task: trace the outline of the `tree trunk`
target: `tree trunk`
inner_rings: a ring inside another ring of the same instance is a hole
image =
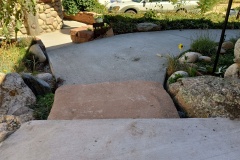
[[[27,26],[26,25],[27,29],[28,35],[35,36],[40,34],[40,28],[38,22],[38,17],[36,12],[36,15],[33,15],[33,13],[25,13],[26,20],[25,18],[25,21],[27,22],[25,22]]]

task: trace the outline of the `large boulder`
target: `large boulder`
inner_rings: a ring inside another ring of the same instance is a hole
[[[158,25],[153,23],[140,23],[138,24],[137,25],[137,30],[140,31],[146,32],[147,31],[154,31],[159,30],[162,28]]]
[[[10,115],[0,115],[0,143],[6,139],[6,138],[20,127],[20,122],[18,117]]]
[[[36,100],[36,98],[32,91],[30,89],[24,82],[19,74],[15,73],[11,73],[6,75],[1,84],[0,89],[0,115],[14,115],[18,116],[24,114],[31,114],[31,110],[28,106],[35,104]]]
[[[169,90],[174,99],[179,106],[186,112],[189,117],[199,118],[220,117],[225,117],[233,119],[236,118],[240,118],[240,81],[237,79],[231,79],[233,78],[225,79],[221,78],[212,76],[198,76],[200,77],[188,78],[181,78],[175,83],[169,85]]]
[[[240,78],[240,64],[236,63],[233,64],[227,68],[226,73],[225,71],[224,78],[230,77],[239,78]]]
[[[235,62],[239,61],[240,63],[240,39],[238,39],[235,45],[234,50],[234,55],[235,59],[234,60]]]
[[[51,87],[48,83],[41,79],[26,73],[24,73],[23,72],[22,77],[24,81],[36,96],[41,95],[41,96],[49,93],[52,93]]]

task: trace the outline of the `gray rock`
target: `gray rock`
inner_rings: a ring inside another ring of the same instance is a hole
[[[21,125],[21,122],[19,121],[19,117],[10,115],[0,115],[0,143],[5,140],[8,136],[18,129]]]
[[[227,68],[227,69],[224,75],[225,78],[229,77],[240,78],[240,64],[236,63],[233,64]]]
[[[40,73],[36,75],[36,77],[43,80],[49,84],[52,89],[56,88],[55,87],[56,81],[53,75],[49,73]]]
[[[179,62],[182,63],[193,63],[197,61],[199,56],[200,56],[200,54],[196,52],[187,52],[179,58]]]
[[[29,52],[35,56],[39,61],[40,62],[45,62],[47,58],[46,57],[44,53],[39,44],[35,44],[30,47]]]
[[[225,41],[227,42],[223,42],[222,47],[222,49],[226,50],[231,49],[235,48],[234,47],[234,43],[230,41]]]
[[[137,25],[137,30],[140,31],[152,31],[159,30],[162,28],[158,25],[153,23],[140,23],[138,24]]]
[[[0,107],[0,115],[6,115],[4,114],[13,115],[20,115],[25,114],[31,111],[31,110],[28,106],[35,104],[36,100],[36,98],[32,91],[29,88],[24,82],[19,74],[15,73],[11,73],[6,75],[4,80],[1,85],[0,90],[0,102],[1,106]]]
[[[48,83],[41,79],[25,73],[21,75],[23,76],[22,77],[24,81],[36,96],[40,95],[44,95],[50,93],[52,93],[50,85]]]
[[[198,60],[207,62],[211,62],[211,57],[205,56],[200,56],[198,59]]]
[[[181,78],[175,83],[169,85],[169,90],[174,99],[179,106],[186,112],[189,117],[200,118],[222,117],[227,118],[240,118],[240,81],[231,78],[229,79],[225,79],[217,77],[211,76],[198,76],[200,77],[186,78]]]
[[[226,50],[222,48],[221,47],[220,54],[225,54],[226,52]],[[216,46],[215,50],[216,48],[216,53],[218,49],[218,46]]]

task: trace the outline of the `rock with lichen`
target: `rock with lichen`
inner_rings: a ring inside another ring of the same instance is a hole
[[[175,83],[169,85],[169,91],[178,105],[186,112],[189,117],[200,118],[210,118],[219,117],[235,119],[235,118],[240,119],[240,80],[231,78],[225,79],[217,77],[211,76],[198,76],[200,77],[185,78],[181,78]]]

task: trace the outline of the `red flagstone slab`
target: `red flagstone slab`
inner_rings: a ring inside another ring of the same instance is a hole
[[[127,118],[179,118],[177,111],[170,97],[164,89],[160,83],[153,82],[139,81],[129,81],[127,82],[120,82],[104,83],[81,85],[69,85],[63,86],[57,89],[55,96],[54,103],[50,114],[48,118],[50,120],[61,120],[84,119],[104,119]]]

